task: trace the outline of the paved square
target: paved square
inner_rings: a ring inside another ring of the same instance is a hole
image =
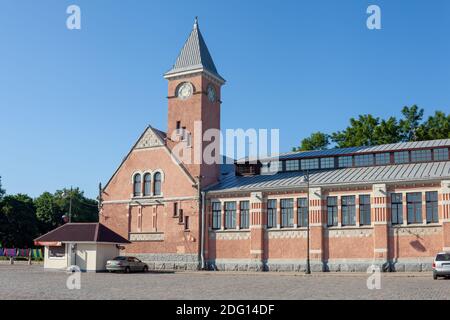
[[[368,290],[366,283],[368,274],[344,274],[330,273],[307,276],[300,274],[270,273],[227,273],[211,272],[130,274],[86,273],[81,274],[81,290],[68,290],[66,286],[67,274],[61,271],[45,271],[42,266],[8,265],[0,265],[0,300],[7,299],[194,299],[225,299],[229,300],[244,299],[450,299],[450,280],[442,279],[436,281],[432,279],[431,274],[382,274],[381,290]]]

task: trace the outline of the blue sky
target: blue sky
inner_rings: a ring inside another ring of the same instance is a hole
[[[450,2],[446,0],[414,1],[349,0],[345,1],[241,1],[141,1],[71,0],[11,1],[1,0],[0,5],[0,174],[8,193],[27,193],[32,196],[64,187],[79,186],[88,196],[96,197],[98,183],[107,181],[148,123],[166,131],[167,83],[162,76],[173,64],[192,27],[194,17],[199,16],[200,27],[220,73],[228,81],[223,90],[222,128],[280,128],[280,151],[288,151],[304,137],[315,131],[331,132],[346,127],[349,117],[368,112],[381,117],[398,116],[402,106],[416,104],[426,109],[426,117],[438,109],[450,112]],[[382,12],[382,30],[371,31],[366,28],[366,9],[371,4],[380,5]],[[82,12],[82,29],[71,31],[66,28],[66,8],[71,4],[79,5]]]

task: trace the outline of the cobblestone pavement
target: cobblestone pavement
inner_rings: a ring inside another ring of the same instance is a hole
[[[67,274],[62,271],[45,271],[42,266],[0,265],[0,300],[7,299],[166,299],[223,299],[227,300],[246,299],[450,299],[450,280],[442,279],[434,281],[429,273],[413,274],[382,274],[380,290],[368,290],[366,282],[368,275],[361,274],[327,273],[308,276],[301,274],[275,273],[228,273],[212,272],[128,274],[86,273],[81,274],[81,290],[68,290],[66,286]]]

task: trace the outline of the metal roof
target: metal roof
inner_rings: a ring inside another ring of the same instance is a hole
[[[219,75],[215,65],[205,42],[199,28],[197,19],[196,19],[190,35],[184,45],[172,69],[165,74],[166,77],[180,73],[198,70],[206,70],[220,79],[224,81],[224,79]]]
[[[302,158],[336,156],[348,154],[354,154],[376,152],[385,152],[403,150],[438,147],[450,146],[450,139],[443,139],[439,140],[433,140],[413,142],[402,142],[400,143],[371,146],[365,147],[367,146],[344,148],[339,148],[323,150],[306,151],[283,153],[279,155],[279,160],[294,159]],[[262,160],[276,159],[275,157],[269,157],[261,159]]]
[[[315,187],[338,185],[360,185],[378,183],[387,183],[425,180],[450,179],[450,161],[444,161],[442,162],[416,163],[396,165],[364,167],[316,171],[310,172],[310,186]],[[304,180],[305,172],[283,172],[272,175],[240,176],[230,175],[225,176],[218,184],[209,188],[208,192],[256,191],[267,189],[277,189],[301,187],[306,187]]]

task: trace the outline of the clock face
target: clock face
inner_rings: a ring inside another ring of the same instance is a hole
[[[215,102],[216,100],[216,92],[213,86],[211,85],[209,85],[207,89],[207,92],[208,98],[211,102]]]
[[[189,98],[193,93],[193,87],[191,83],[185,82],[187,83],[184,83],[179,87],[178,92],[177,94],[179,98],[184,100],[185,99]]]

